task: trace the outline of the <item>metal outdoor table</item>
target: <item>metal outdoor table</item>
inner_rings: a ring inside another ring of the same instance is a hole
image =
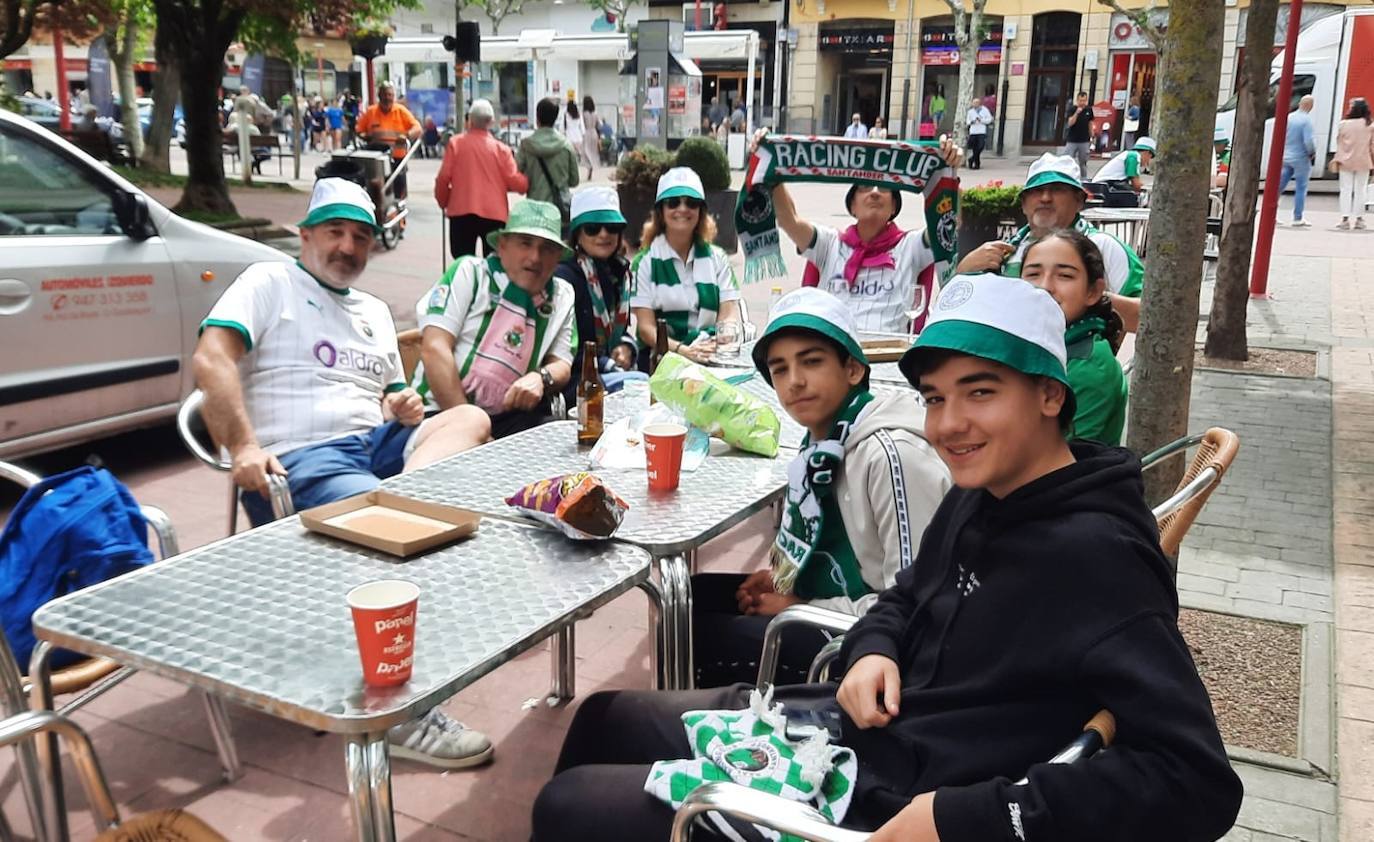
[[[739,385],[739,388],[760,399],[770,406],[779,417],[781,424],[781,443],[783,447],[795,450],[800,449],[802,441],[807,433],[806,429],[792,419],[786,412],[773,389],[759,375]],[[898,394],[914,400],[914,393],[909,386],[901,386],[891,383],[884,383],[875,381],[870,383],[870,391],[876,396],[891,394]]]
[[[650,562],[644,550],[618,543],[576,544],[553,532],[496,519],[485,520],[473,537],[407,561],[306,531],[295,516],[223,540],[48,603],[32,617],[41,646],[56,646],[107,658],[187,684],[301,725],[346,735],[346,762],[356,839],[379,842],[394,840],[387,729],[419,716],[551,634],[577,614],[601,606],[648,579]],[[365,687],[346,594],[357,585],[380,578],[403,578],[420,586],[414,671],[408,684],[376,690]],[[62,811],[60,774],[49,753],[47,770],[55,808]]]
[[[871,363],[871,382],[878,383],[898,384],[905,386],[909,386],[908,382],[898,369],[898,364],[894,362]],[[860,341],[897,338],[908,340],[913,339],[909,335],[863,332],[859,332]],[[745,343],[741,352],[743,360],[748,361],[752,359],[752,352],[757,340],[752,340]]]
[[[1098,229],[1111,234],[1132,248],[1141,258],[1145,256],[1148,244],[1148,222],[1150,210],[1147,206],[1137,208],[1089,208],[1082,211],[1082,217]]]
[[[693,684],[690,569],[695,552],[708,541],[769,506],[784,493],[790,452],[770,459],[731,450],[710,455],[696,470],[683,472],[677,492],[650,492],[644,471],[595,471],[631,506],[613,539],[649,550],[659,573],[659,593],[645,587],[658,607],[661,682],[669,689],[689,689]],[[588,469],[590,449],[576,445],[576,422],[564,421],[543,425],[460,453],[418,471],[403,474],[384,483],[387,490],[413,498],[457,506],[485,514],[520,518],[504,501],[525,483],[556,475]]]

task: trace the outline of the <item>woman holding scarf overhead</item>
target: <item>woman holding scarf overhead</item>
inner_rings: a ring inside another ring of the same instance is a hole
[[[667,349],[698,362],[706,361],[714,351],[716,324],[739,319],[739,287],[726,253],[713,243],[717,224],[706,211],[704,191],[699,176],[688,167],[674,167],[660,176],[652,216],[645,224],[641,241],[646,244],[633,261],[634,284],[631,302],[642,350],[655,348],[658,318],[665,320],[670,332]]]
[[[575,292],[575,315],[578,341],[572,371],[581,373],[585,342],[595,340],[598,355],[597,366],[609,393],[618,391],[626,380],[644,376],[634,371],[637,346],[629,330],[631,276],[630,263],[621,254],[623,232],[626,226],[615,190],[605,187],[585,187],[572,195],[569,245],[573,254],[558,265],[554,276],[568,282]],[[565,390],[570,405],[575,402],[578,377],[574,376]]]
[[[857,616],[864,614],[902,569],[910,566],[926,527],[951,484],[949,473],[923,432],[924,411],[909,396],[875,395],[869,390],[869,370],[851,314],[840,300],[818,289],[800,288],[779,299],[752,353],[755,367],[775,391],[786,412],[809,431],[802,448],[789,467],[785,515],[765,569],[749,574],[703,573],[692,577],[696,679],[699,688],[755,681],[764,632],[773,615],[792,604],[804,602]],[[816,630],[799,630],[783,637],[776,684],[804,683],[809,664],[828,638]]]
[[[772,198],[779,228],[791,239],[808,262],[804,285],[815,285],[841,299],[853,314],[860,332],[905,334],[909,331],[919,331],[925,320],[922,313],[913,325],[907,314],[916,302],[918,288],[924,291],[924,302],[929,305],[937,291],[937,281],[949,267],[935,257],[928,231],[904,231],[894,222],[902,207],[901,192],[874,187],[855,185],[846,193],[845,206],[856,222],[843,231],[801,219],[784,184],[772,187]],[[939,154],[952,170],[962,161],[962,151],[947,138],[940,141]],[[755,146],[767,133],[762,129],[755,139]]]

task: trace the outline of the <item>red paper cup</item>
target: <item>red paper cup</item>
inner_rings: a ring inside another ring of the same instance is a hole
[[[351,610],[362,664],[364,680],[367,685],[381,687],[399,685],[409,680],[413,666],[414,639],[419,588],[411,582],[400,580],[378,580],[355,587],[346,596]]]
[[[668,491],[677,489],[679,485],[685,440],[687,430],[683,425],[668,423],[647,425],[643,430],[643,437],[649,486],[651,490]]]

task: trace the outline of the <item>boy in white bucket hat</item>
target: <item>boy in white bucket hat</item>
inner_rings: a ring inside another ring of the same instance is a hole
[[[1135,332],[1138,327],[1144,264],[1131,247],[1112,235],[1095,228],[1080,215],[1088,197],[1079,178],[1078,164],[1073,158],[1046,152],[1031,165],[1020,195],[1022,212],[1028,221],[1009,241],[992,240],[970,251],[956,266],[959,273],[995,272],[1006,276],[1019,277],[1025,251],[1031,241],[1057,229],[1073,228],[1087,235],[1101,250],[1107,272],[1108,296],[1128,331]]]
[[[863,352],[852,312],[841,299],[820,289],[803,287],[788,293],[775,304],[770,322],[752,350],[756,370],[774,389],[787,414],[809,431],[801,451],[791,462],[785,514],[766,568],[750,574],[707,573],[693,576],[696,685],[710,688],[755,679],[765,629],[773,616],[790,605],[804,603],[860,616],[912,561],[929,520],[951,484],[949,474],[922,432],[923,413],[910,394],[874,393],[869,390],[869,364]],[[800,630],[783,638],[778,683],[803,683],[812,659],[827,640],[819,631]]]
[[[1117,182],[1124,183],[1138,194],[1143,187],[1142,174],[1150,165],[1156,150],[1156,143],[1151,137],[1140,137],[1129,149],[1117,154],[1096,173],[1095,180],[1111,184]]]
[[[717,223],[707,211],[704,191],[700,177],[689,167],[674,167],[665,172],[658,181],[654,209],[641,234],[642,249],[633,260],[634,291],[631,303],[637,325],[638,340],[644,350],[655,348],[658,319],[664,320],[670,333],[668,349],[699,362],[709,359],[714,350],[717,323],[740,320],[738,281],[723,249],[714,244]]]
[[[373,490],[383,478],[436,461],[485,441],[490,430],[485,414],[466,406],[425,420],[420,396],[406,386],[391,312],[384,302],[351,286],[364,271],[377,231],[373,201],[359,185],[338,177],[318,180],[305,218],[300,222],[301,256],[295,264],[267,262],[250,265],[224,292],[203,322],[193,364],[197,383],[205,395],[203,415],[215,443],[229,451],[243,506],[254,526],[273,519],[265,497],[269,473],[285,477],[297,511]],[[435,708],[428,715],[391,729],[392,755],[450,768],[479,764],[491,758],[492,745],[483,734],[463,727]]]
[[[986,275],[948,283],[902,369],[925,396],[925,435],[950,466],[957,487],[945,496],[923,536],[916,559],[844,635],[842,684],[778,685],[773,696],[791,720],[838,722],[838,744],[855,752],[859,767],[842,827],[879,832],[873,839],[955,842],[1109,838],[1118,842],[1218,839],[1231,827],[1240,808],[1242,786],[1227,759],[1207,695],[1178,630],[1175,583],[1142,491],[1139,461],[1127,451],[1089,443],[1066,444],[1062,430],[1073,404],[1066,382],[1063,311],[1048,294],[1018,279]],[[604,691],[584,700],[569,729],[553,780],[539,794],[533,814],[533,842],[605,839],[667,840],[674,816],[670,808],[645,794],[652,761],[694,756],[681,719],[687,711],[737,710],[747,706],[748,686],[680,692]],[[1046,763],[1102,707],[1116,716],[1116,737],[1110,749],[1076,765]]]

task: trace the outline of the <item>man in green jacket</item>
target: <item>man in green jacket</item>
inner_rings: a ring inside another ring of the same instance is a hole
[[[579,184],[579,170],[577,154],[570,142],[553,127],[560,111],[557,98],[548,97],[538,101],[536,108],[537,130],[521,142],[516,158],[518,168],[529,180],[528,198],[553,204],[561,209],[566,227],[570,208],[571,188]]]

